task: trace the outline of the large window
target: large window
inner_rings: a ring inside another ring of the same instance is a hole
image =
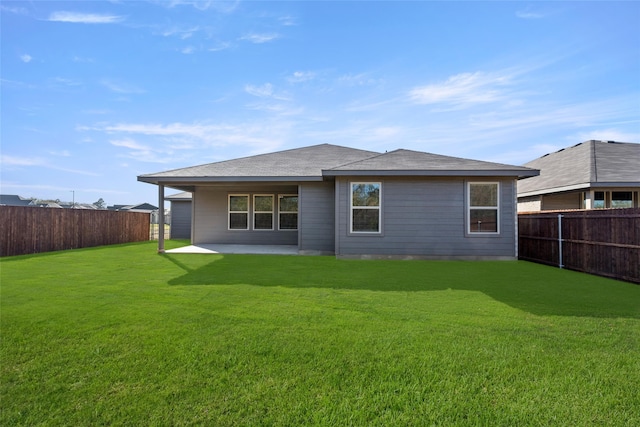
[[[468,184],[468,233],[499,233],[499,183],[479,182],[476,183],[472,182]]]
[[[249,217],[249,195],[233,195],[229,195],[229,213],[228,226],[230,230],[247,230],[249,227],[248,215]]]
[[[254,195],[254,230],[273,230],[274,195]]]
[[[611,194],[611,208],[631,208],[634,206],[633,197],[633,192],[629,191],[613,191]]]
[[[279,195],[278,211],[279,221],[279,230],[297,230],[298,226],[298,195]]]
[[[380,233],[381,205],[381,182],[357,182],[351,184],[351,233]]]

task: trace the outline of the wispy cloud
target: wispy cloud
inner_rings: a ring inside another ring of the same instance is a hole
[[[316,74],[315,72],[307,71],[297,71],[288,77],[287,76],[287,81],[291,83],[299,83],[308,81],[312,80],[316,78]]]
[[[47,21],[58,22],[93,24],[108,24],[117,23],[122,21],[126,18],[122,16],[101,14],[85,13],[65,11],[57,11],[51,13]]]
[[[150,150],[150,147],[139,143],[134,140],[129,138],[124,138],[126,139],[114,140],[110,140],[109,142],[113,145],[119,147],[123,147],[128,148],[134,150]]]
[[[46,168],[69,173],[90,176],[99,176],[99,174],[93,172],[67,168],[59,165],[51,164],[49,160],[39,157],[22,157],[6,155],[3,154],[0,160],[4,167],[37,167]]]
[[[296,18],[289,15],[279,17],[278,20],[283,26],[293,26],[298,25],[297,20]]]
[[[250,33],[240,37],[240,40],[248,41],[255,44],[261,44],[265,43],[270,42],[279,38],[280,38],[280,35],[276,33]]]
[[[358,74],[347,74],[343,75],[338,78],[338,83],[349,86],[370,86],[380,84],[383,80],[371,76],[367,73],[360,73]]]
[[[177,37],[183,40],[189,39],[196,33],[200,30],[200,26],[195,26],[186,28],[174,27],[176,26],[166,29],[161,32],[161,35],[167,37]]]
[[[24,62],[24,63],[28,63],[32,61],[32,56],[28,54],[23,54],[21,55],[20,56],[20,60]]]
[[[420,104],[443,104],[462,108],[477,104],[495,102],[504,98],[503,89],[511,83],[512,76],[504,73],[491,73],[475,72],[473,73],[464,73],[451,76],[446,81],[413,88],[409,93],[409,98],[414,102]]]
[[[154,0],[151,2],[171,8],[179,6],[191,6],[201,11],[214,10],[223,13],[230,13],[235,10],[240,2],[239,0],[230,1],[208,0],[172,0],[168,1],[164,0]]]
[[[3,4],[4,5],[0,5],[0,10],[6,12],[22,15],[27,15],[29,11],[25,8],[21,7],[10,7]]]
[[[112,91],[121,94],[138,94],[145,93],[145,91],[137,86],[133,85],[127,83],[119,82],[109,79],[104,79],[99,82],[107,88]]]
[[[544,14],[537,12],[532,11],[530,8],[525,8],[527,9],[517,11],[516,14],[517,17],[523,19],[539,19],[544,18]]]
[[[261,86],[245,85],[245,91],[251,95],[259,97],[269,97],[273,95],[273,87],[271,83],[267,83]]]

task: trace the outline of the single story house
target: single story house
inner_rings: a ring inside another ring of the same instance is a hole
[[[192,243],[296,245],[300,254],[334,254],[340,257],[386,257],[440,259],[513,259],[517,257],[516,183],[518,179],[537,175],[538,171],[530,168],[451,157],[401,149],[382,153],[327,144],[311,146],[138,176],[139,181],[159,185],[158,199],[163,213],[164,188],[168,187],[192,193]],[[165,251],[162,237],[159,241],[159,251]]]
[[[543,156],[524,165],[524,166],[540,170],[540,175],[518,181],[518,212],[530,212],[552,210],[618,208],[628,208],[639,207],[640,184],[640,144],[590,140]]]
[[[31,199],[27,199],[22,197],[18,195],[10,195],[0,194],[0,206],[34,206],[34,201]]]

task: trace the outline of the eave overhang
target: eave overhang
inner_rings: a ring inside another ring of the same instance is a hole
[[[158,185],[160,184],[168,186],[177,185],[201,185],[221,183],[247,183],[251,182],[270,183],[285,183],[308,182],[314,182],[323,181],[323,176],[230,176],[208,177],[176,177],[142,175],[137,177],[137,181]]]

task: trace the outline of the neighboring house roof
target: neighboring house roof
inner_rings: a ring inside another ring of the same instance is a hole
[[[190,192],[180,192],[182,193],[178,193],[165,197],[165,200],[170,201],[183,201],[187,202],[192,200],[192,193]]]
[[[640,144],[590,140],[571,147],[543,156],[524,165],[540,170],[540,176],[525,179],[518,182],[518,197],[523,197],[597,187],[619,187],[640,186]]]
[[[11,206],[27,206],[32,205],[32,199],[26,199],[18,195],[0,195],[0,205]]]
[[[106,207],[108,210],[125,211],[149,212],[158,210],[158,207],[145,202],[140,204],[134,205],[115,205]]]
[[[442,176],[447,175],[484,176],[533,176],[539,172],[530,168],[457,158],[407,150],[397,150],[387,153],[380,153],[327,144],[313,146],[254,156],[139,176],[139,181],[157,184],[170,183],[177,185],[181,183],[246,181],[320,181],[326,176],[375,174],[400,176],[407,175]]]

